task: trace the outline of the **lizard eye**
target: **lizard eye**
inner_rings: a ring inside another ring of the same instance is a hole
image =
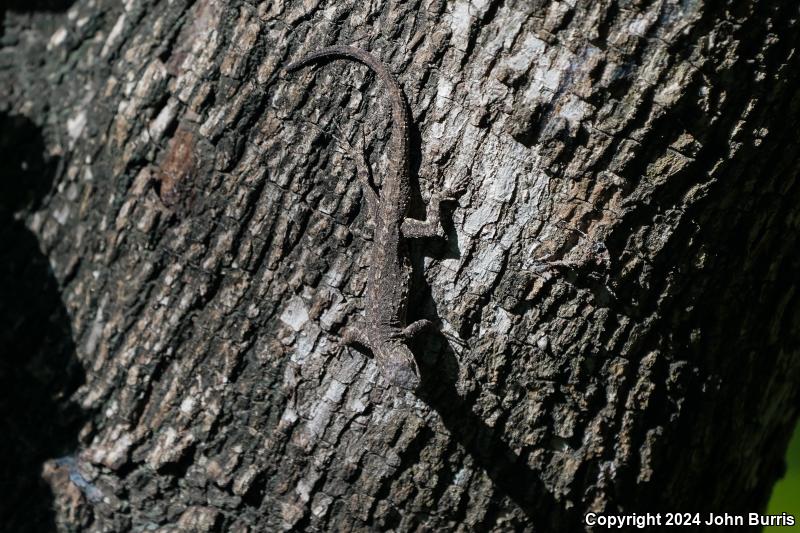
[[[392,348],[389,352],[389,356],[382,365],[385,376],[392,384],[402,389],[412,391],[417,389],[421,381],[419,371],[415,360],[410,350],[405,345],[400,345]]]

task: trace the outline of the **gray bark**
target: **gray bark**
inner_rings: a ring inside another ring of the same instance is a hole
[[[38,471],[52,490],[53,521],[61,530],[320,531],[381,530],[576,531],[585,512],[760,511],[783,468],[783,456],[800,404],[798,249],[799,206],[797,10],[791,2],[759,1],[392,2],[80,0],[72,4],[12,5],[3,11],[0,110],[5,120],[34,123],[53,187],[37,201],[15,204],[14,215],[49,260],[52,273],[29,274],[57,280],[63,306],[60,351],[73,351],[48,363],[56,376],[70,357],[80,362],[82,386],[40,404],[62,410],[69,395],[83,411]],[[386,168],[389,106],[385,89],[364,67],[338,61],[286,77],[279,65],[333,43],[355,44],[384,61],[403,86],[413,118],[414,213],[423,219],[425,198],[445,188],[465,190],[447,223],[447,242],[415,244],[412,318],[431,318],[440,327],[413,344],[425,382],[417,395],[389,387],[369,357],[336,344],[343,328],[360,322],[371,234],[353,164],[336,149],[335,126],[354,139],[364,131],[375,178]],[[23,528],[26,510],[5,510]]]

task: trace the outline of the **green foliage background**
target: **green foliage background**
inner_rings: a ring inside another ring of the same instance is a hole
[[[768,514],[778,514],[785,512],[793,515],[797,521],[800,521],[800,423],[796,428],[787,453],[787,472],[783,479],[776,484],[767,510]],[[797,524],[791,528],[772,526],[764,529],[764,533],[775,533],[791,531],[800,531],[800,524]]]

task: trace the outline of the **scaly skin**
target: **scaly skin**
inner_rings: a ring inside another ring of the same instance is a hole
[[[348,328],[342,338],[347,345],[359,345],[370,350],[374,355],[383,375],[394,385],[405,390],[415,390],[420,384],[419,368],[406,342],[431,323],[423,319],[406,326],[411,272],[406,239],[439,235],[439,202],[450,198],[434,195],[429,204],[428,220],[424,221],[406,218],[410,202],[409,169],[409,124],[402,88],[385,65],[363,50],[349,46],[332,46],[312,53],[300,60],[285,67],[288,72],[297,70],[313,62],[326,59],[345,58],[362,63],[375,72],[388,88],[392,111],[392,130],[389,145],[389,168],[386,177],[382,180],[380,194],[375,191],[369,179],[369,171],[363,151],[356,151],[345,141],[340,139],[348,153],[356,162],[358,177],[364,191],[375,228],[366,293],[365,322],[363,328]]]

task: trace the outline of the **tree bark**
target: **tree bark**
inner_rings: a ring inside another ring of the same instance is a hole
[[[393,2],[83,0],[11,6],[3,11],[0,108],[5,120],[35,123],[54,186],[38,201],[14,205],[14,218],[35,238],[53,271],[28,274],[57,280],[68,328],[54,329],[82,368],[83,384],[70,395],[83,411],[68,438],[31,477],[44,476],[52,490],[53,522],[62,531],[364,531],[375,530],[576,531],[587,512],[761,512],[783,467],[783,455],[800,406],[798,243],[800,200],[797,126],[800,115],[797,6],[781,1],[677,1]],[[385,87],[360,65],[336,60],[286,76],[279,66],[334,43],[358,45],[386,63],[402,84],[412,116],[413,216],[425,218],[424,199],[445,188],[465,191],[446,220],[446,241],[413,244],[412,319],[429,318],[439,326],[412,345],[424,378],[417,395],[388,386],[370,357],[337,344],[344,327],[361,323],[372,231],[353,165],[340,151],[336,136],[365,137],[373,173],[379,183],[387,166],[390,108]],[[4,511],[23,529],[28,511],[20,505]],[[63,372],[66,356],[48,358],[51,373]],[[40,404],[65,406],[65,394]]]

